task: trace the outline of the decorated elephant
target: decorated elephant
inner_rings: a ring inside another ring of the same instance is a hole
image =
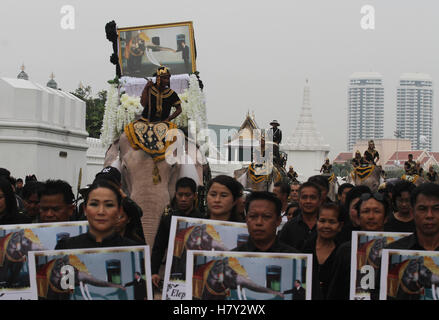
[[[69,300],[72,291],[68,288],[66,289],[62,287],[62,268],[65,266],[69,266],[73,267],[74,273],[74,287],[79,286],[84,300],[92,300],[91,296],[88,290],[87,284],[99,287],[110,287],[125,290],[123,286],[95,278],[94,276],[90,274],[86,267],[76,255],[66,255],[60,258],[54,259],[43,265],[40,265],[37,269],[37,286],[39,299],[56,300]]]
[[[328,181],[329,188],[327,196],[330,200],[335,202],[337,199],[338,184],[338,180],[334,173],[330,174],[322,174]]]
[[[382,170],[380,166],[376,165],[369,165],[367,166],[363,166],[355,167],[354,169],[348,177],[347,182],[354,184],[355,186],[364,185],[370,188],[372,192],[377,192],[379,187],[384,181],[384,180],[381,174]]]
[[[418,186],[425,182],[425,179],[421,176],[417,174],[413,175],[404,174],[403,176],[402,174],[401,180],[404,180],[412,183],[416,186]]]
[[[405,300],[419,300],[422,293],[424,293],[425,288],[431,288],[439,285],[439,268],[431,257],[421,257],[407,260],[396,265],[389,271],[388,280],[388,296],[390,299]]]
[[[19,280],[20,271],[22,270],[23,266],[27,259],[27,255],[29,251],[36,251],[45,249],[41,244],[39,240],[30,229],[27,229],[16,232],[12,232],[0,239],[0,286],[4,288],[17,287]],[[22,284],[18,286],[29,286],[29,280],[27,279],[26,284]]]
[[[147,243],[152,246],[161,216],[164,210],[174,196],[176,181],[181,177],[189,177],[194,179],[198,186],[203,186],[207,179],[210,172],[205,158],[194,141],[188,138],[168,122],[150,123],[141,119],[128,124],[119,138],[108,149],[105,157],[104,166],[114,165],[119,167],[122,175],[122,186],[124,190],[143,210],[142,223],[143,229]]]
[[[282,297],[285,297],[282,293],[257,284],[250,279],[245,269],[242,267],[237,259],[233,257],[229,257],[221,260],[213,260],[201,266],[194,272],[193,281],[193,295],[194,299],[207,300],[224,300],[230,296],[230,290],[238,290],[238,298],[245,299],[244,288],[257,292],[271,294]]]

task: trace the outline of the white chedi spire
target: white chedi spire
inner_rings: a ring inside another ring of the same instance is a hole
[[[310,88],[309,81],[310,80],[306,79],[306,83],[304,88],[303,99],[303,103],[300,116],[298,121],[297,126],[293,134],[288,137],[282,149],[287,150],[316,150],[329,151],[329,145],[324,143],[323,137],[321,135],[315,128],[314,122],[312,118],[312,113],[310,99]]]

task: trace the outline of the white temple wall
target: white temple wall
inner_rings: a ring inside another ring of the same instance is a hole
[[[86,174],[86,152],[88,148],[86,141],[88,134],[85,130],[85,103],[72,95],[67,93],[40,85],[27,80],[8,78],[0,78],[0,134],[0,166],[8,169],[14,177],[25,178],[26,175],[35,174],[39,180],[54,179],[63,179],[70,183],[76,193],[79,171],[82,167],[83,178]]]
[[[302,182],[307,180],[311,176],[320,174],[320,169],[324,162],[329,152],[321,150],[282,150],[288,154],[286,169],[288,172],[289,166],[293,166],[294,170],[299,174],[298,180]]]

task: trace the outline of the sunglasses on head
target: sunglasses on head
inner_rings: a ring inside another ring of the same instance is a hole
[[[378,201],[384,201],[385,194],[377,192],[375,193],[363,193],[360,198],[363,201],[365,201],[371,198],[373,198]]]

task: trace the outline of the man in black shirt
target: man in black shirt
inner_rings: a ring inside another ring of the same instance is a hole
[[[359,202],[356,205],[359,221],[361,231],[383,231],[385,223],[389,214],[390,209],[388,200],[385,194],[381,193],[365,193],[361,195]],[[348,241],[340,245],[336,253],[335,261],[333,267],[333,277],[329,285],[327,299],[332,300],[349,300],[350,294],[351,255],[352,242]],[[375,277],[375,289],[371,290],[371,299],[376,300],[379,294],[379,278],[380,277]],[[377,276],[378,271],[374,274]]]
[[[276,233],[277,228],[280,224],[281,220],[281,201],[272,193],[264,191],[253,192],[247,197],[246,208],[246,221],[249,233],[249,238],[247,242],[237,247],[232,251],[251,252],[267,252],[290,253],[298,253],[298,250],[288,245],[283,243],[277,238]]]
[[[387,246],[386,248],[391,249],[423,250],[434,251],[439,251],[439,185],[431,183],[426,183],[415,188],[411,194],[411,203],[414,211],[415,233],[409,236],[396,241]]]
[[[154,242],[151,255],[151,268],[153,284],[157,287],[159,287],[159,283],[161,279],[159,272],[168,244],[172,218],[172,216],[182,216],[196,218],[203,218],[202,215],[194,205],[196,196],[196,184],[194,180],[187,177],[183,177],[176,182],[176,191],[173,208],[166,209],[161,218]]]
[[[280,232],[279,239],[283,242],[301,251],[305,243],[311,236],[316,234],[316,226],[318,213],[321,202],[321,193],[318,186],[311,182],[306,182],[299,188],[299,209],[301,210],[301,214],[286,223]]]

